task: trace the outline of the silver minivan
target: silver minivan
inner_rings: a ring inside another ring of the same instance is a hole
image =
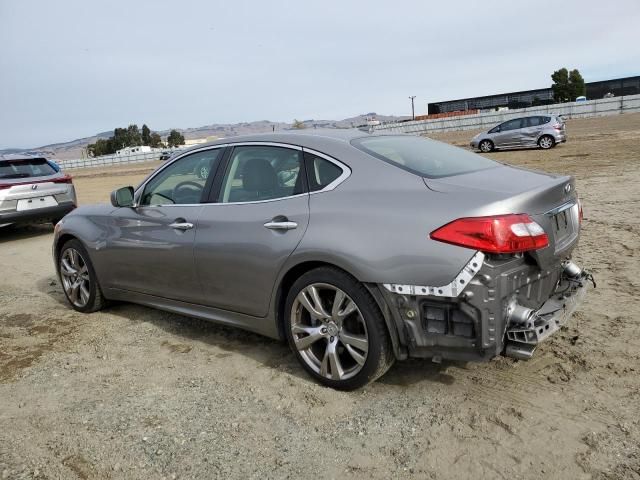
[[[536,115],[509,120],[475,136],[470,143],[471,147],[486,153],[496,149],[539,147],[543,149],[549,149],[560,143],[566,142],[566,134],[565,123],[560,117],[553,115]]]

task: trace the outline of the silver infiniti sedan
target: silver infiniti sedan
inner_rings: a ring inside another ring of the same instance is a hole
[[[550,149],[560,143],[567,142],[565,122],[560,117],[552,115],[539,115],[512,119],[495,126],[489,130],[476,135],[470,142],[471,147],[486,153],[496,149],[506,149],[539,147],[543,149]]]
[[[418,136],[369,134],[354,130],[316,131],[312,133],[283,133],[246,136],[199,146],[172,158],[137,187],[124,187],[113,192],[110,205],[81,206],[56,225],[53,247],[55,265],[70,305],[80,312],[95,312],[111,301],[132,302],[241,328],[287,341],[305,370],[317,380],[336,389],[356,389],[383,375],[396,359],[415,357],[482,361],[501,354],[528,360],[538,345],[561,327],[580,302],[593,276],[569,260],[579,238],[581,210],[572,177],[544,174],[507,166],[461,149]],[[196,173],[204,162],[208,167],[205,177]]]

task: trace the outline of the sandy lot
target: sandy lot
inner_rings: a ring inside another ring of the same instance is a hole
[[[640,479],[640,261],[640,114],[568,122],[569,143],[549,151],[516,151],[490,154],[497,160],[533,168],[576,175],[587,218],[576,257],[579,263],[592,269],[599,283],[568,327],[539,349],[535,358],[527,363],[503,358],[484,364],[409,362],[397,363],[383,378],[363,391],[340,393],[314,384],[304,373],[283,344],[247,333],[124,303],[92,315],[77,314],[66,306],[49,256],[53,229],[43,225],[0,231],[0,478],[371,478]],[[113,170],[90,170],[74,173],[81,203],[107,201],[111,188],[139,182],[153,166],[141,165]],[[464,146],[474,132],[457,132],[439,138]]]

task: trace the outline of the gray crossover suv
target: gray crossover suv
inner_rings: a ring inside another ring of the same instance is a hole
[[[445,144],[416,136],[367,134],[356,130],[317,131],[310,133],[283,133],[246,136],[204,145],[182,152],[153,173],[136,188],[125,187],[113,192],[110,205],[82,206],[57,223],[52,252],[67,300],[76,311],[91,312],[101,309],[107,300],[129,301],[246,329],[271,337],[286,339],[304,368],[316,379],[337,389],[355,389],[381,376],[397,358],[424,357],[435,359],[486,360],[501,354],[522,359],[530,358],[537,344],[559,329],[580,302],[591,276],[569,260],[578,241],[581,213],[573,178],[513,168]],[[205,179],[193,170],[204,161],[209,166]]]
[[[503,149],[537,147],[544,149],[549,149],[560,143],[566,142],[566,129],[564,121],[559,117],[552,115],[539,115],[519,118],[509,120],[475,136],[471,141],[471,147],[486,153],[496,149]]]
[[[51,221],[55,223],[65,215],[76,207],[77,202],[76,195],[71,176],[61,173],[56,164],[43,158],[26,155],[6,154],[0,156],[0,227],[9,224],[42,221]]]

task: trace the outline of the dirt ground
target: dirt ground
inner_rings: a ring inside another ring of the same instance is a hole
[[[283,344],[251,334],[137,306],[121,304],[92,315],[77,314],[65,304],[51,259],[52,228],[44,225],[0,230],[0,478],[327,478],[640,479],[640,261],[640,113],[613,117],[568,121],[569,142],[550,151],[525,150],[490,154],[492,158],[517,165],[575,175],[586,218],[576,260],[593,271],[598,283],[569,325],[541,347],[529,362],[500,358],[486,364],[442,363],[412,360],[396,364],[383,378],[366,389],[348,394],[324,388],[310,380]],[[81,204],[107,200],[111,188],[139,182],[155,165],[140,165],[111,170],[85,170],[74,174]],[[438,138],[465,146],[474,132],[455,132]]]

